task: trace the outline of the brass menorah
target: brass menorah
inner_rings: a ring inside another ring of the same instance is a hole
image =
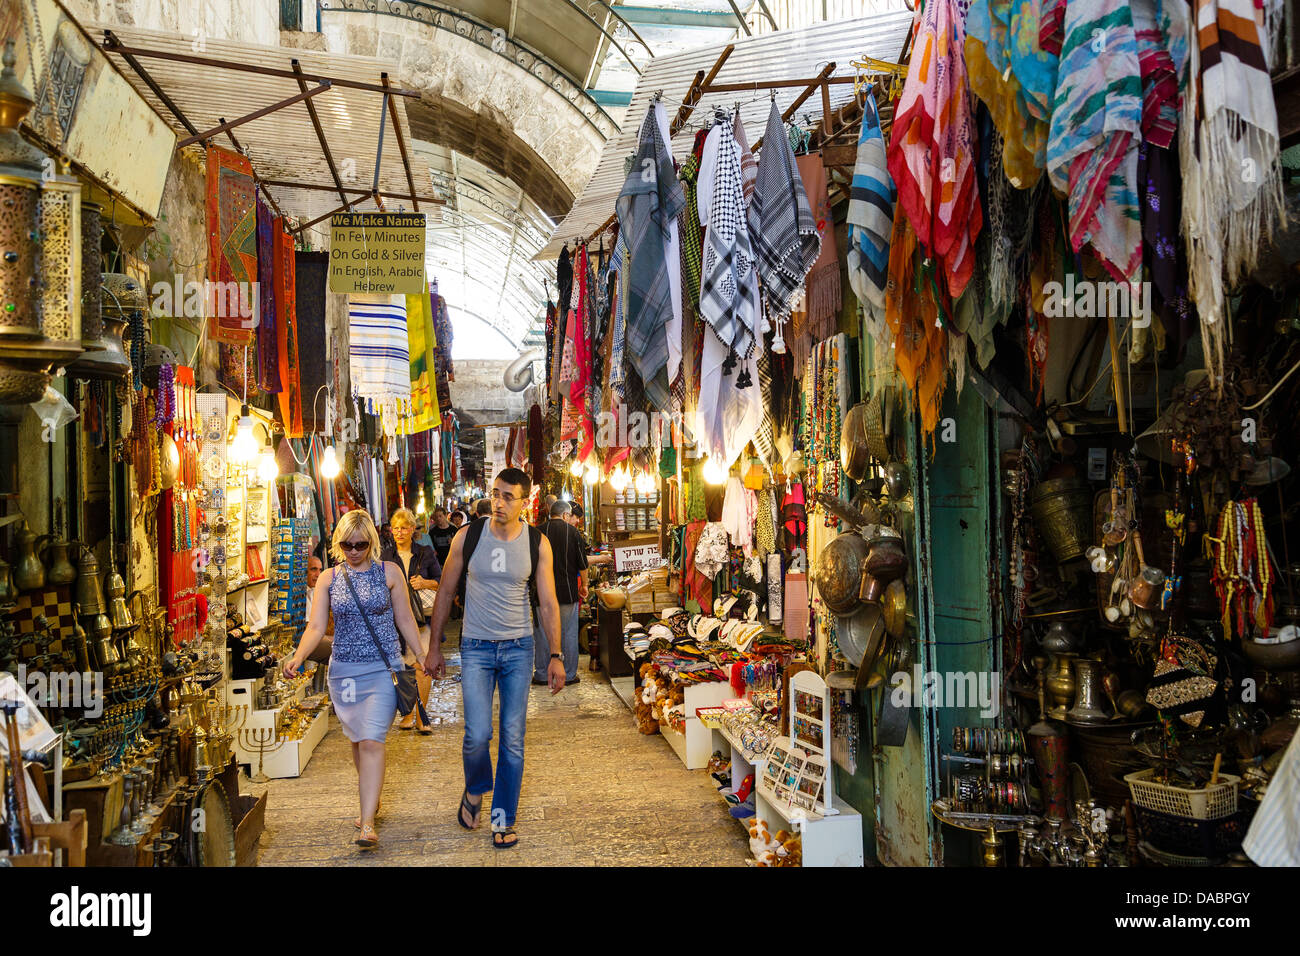
[[[249,777],[251,781],[257,783],[266,783],[271,779],[263,773],[264,757],[266,753],[274,753],[283,746],[284,740],[280,741],[273,746],[268,747],[276,738],[276,728],[260,728],[249,730],[240,730],[239,735],[242,748],[250,752],[256,751],[258,755],[257,773]]]

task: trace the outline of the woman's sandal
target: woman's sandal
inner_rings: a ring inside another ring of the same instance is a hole
[[[364,849],[370,849],[375,848],[378,844],[377,834],[374,827],[370,825],[365,825],[360,828],[360,832],[355,841],[356,845]]]
[[[467,830],[473,830],[477,828],[478,824],[477,818],[482,808],[482,799],[477,807],[470,803],[468,799],[468,792],[466,788],[463,792],[457,815],[457,821],[461,827]],[[475,822],[471,825],[466,825],[463,814],[469,812],[470,818]]]
[[[494,848],[499,850],[513,848],[518,845],[518,836],[513,826],[508,826],[504,830],[494,831],[492,836]],[[506,842],[506,837],[515,837],[510,842]]]
[[[354,828],[359,830],[362,828],[361,817],[354,818]],[[380,805],[377,805],[375,813],[375,820],[377,821],[380,814]]]

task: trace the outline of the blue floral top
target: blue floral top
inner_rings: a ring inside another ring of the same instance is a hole
[[[399,670],[403,667],[390,594],[387,586],[384,565],[373,561],[367,570],[359,573],[350,571],[345,565],[336,566],[329,590],[334,623],[334,634],[331,661],[340,663],[379,664],[383,662],[344,577],[349,575],[359,601],[388,657],[387,666]]]

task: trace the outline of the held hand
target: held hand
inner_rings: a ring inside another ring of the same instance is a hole
[[[548,669],[548,685],[553,695],[558,694],[564,687],[566,683],[565,667],[561,660],[551,659]]]
[[[446,668],[444,658],[438,645],[435,641],[431,646],[425,659],[423,664],[425,672],[435,679],[442,679],[445,675]]]
[[[301,664],[294,656],[285,661],[282,667],[283,676],[287,679],[291,679],[296,676]]]
[[[589,594],[589,586],[584,582],[580,581],[578,585],[578,595],[581,602],[585,602],[588,598]]]

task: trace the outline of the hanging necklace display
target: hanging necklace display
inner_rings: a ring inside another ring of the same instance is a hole
[[[1252,633],[1266,635],[1271,627],[1274,613],[1272,563],[1265,536],[1262,511],[1256,498],[1249,498],[1242,501],[1229,501],[1220,513],[1216,537],[1206,537],[1214,564],[1212,576],[1220,602],[1224,637],[1247,637]]]

